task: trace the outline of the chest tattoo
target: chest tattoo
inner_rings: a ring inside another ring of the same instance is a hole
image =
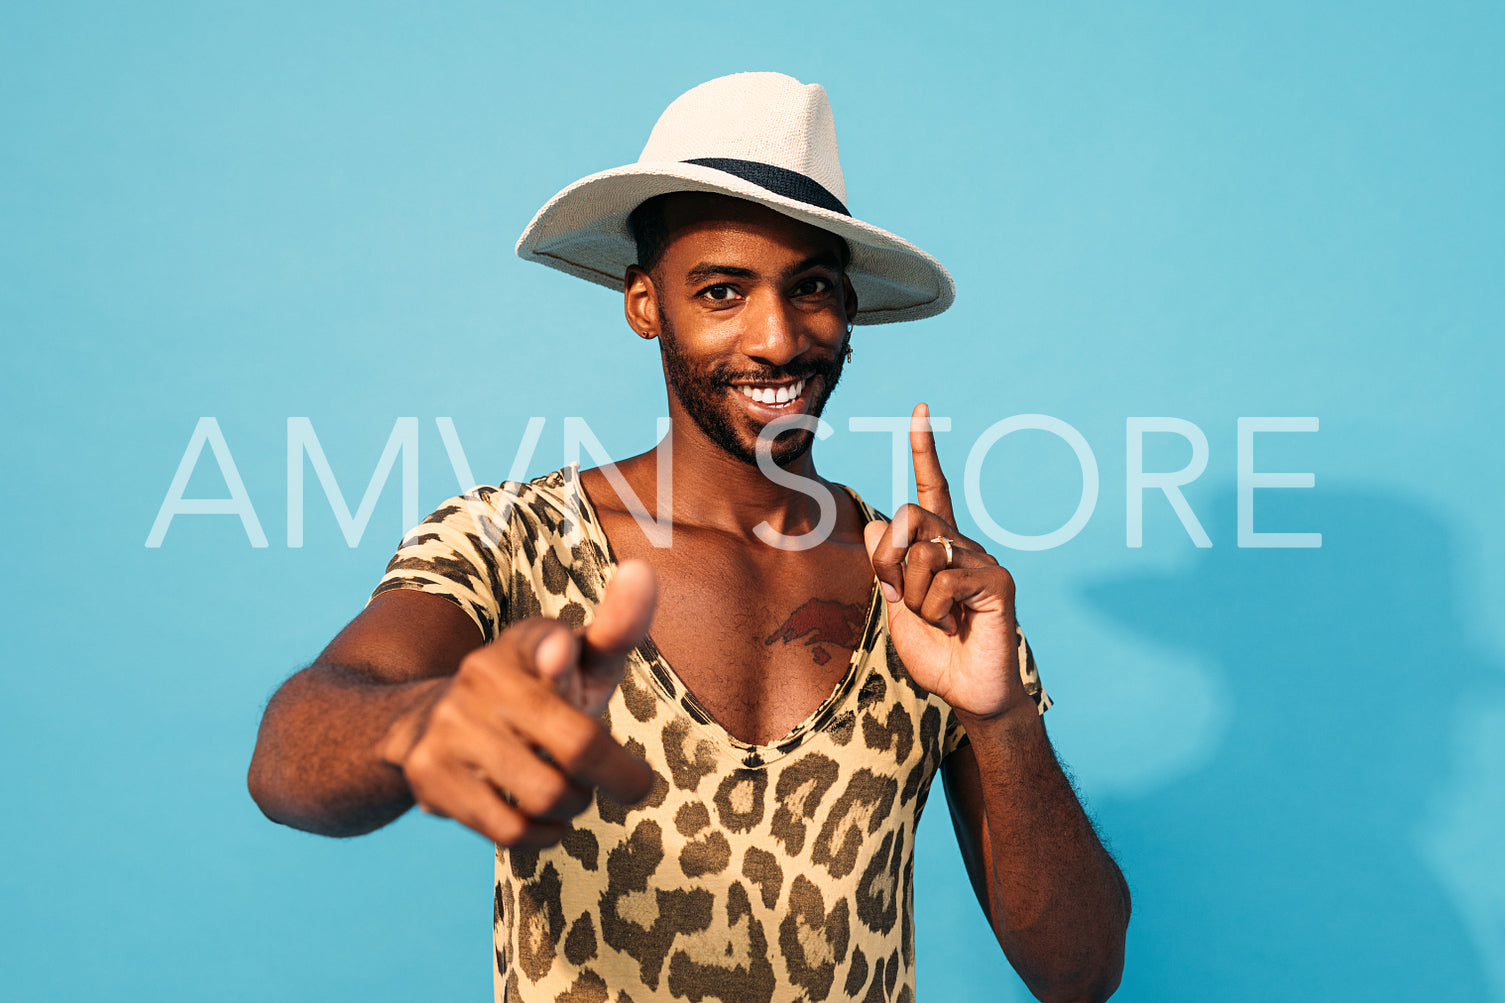
[[[809,650],[816,665],[825,665],[832,657],[825,645],[832,645],[851,650],[857,647],[866,616],[866,610],[857,604],[844,604],[816,598],[812,598],[796,609],[779,628],[765,639],[764,646],[772,646],[775,642],[794,643],[801,640]]]

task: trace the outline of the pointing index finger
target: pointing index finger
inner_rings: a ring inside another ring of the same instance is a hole
[[[931,427],[928,405],[922,402],[915,407],[911,417],[910,440],[919,506],[937,515],[954,527],[955,520],[949,488],[941,468]]]

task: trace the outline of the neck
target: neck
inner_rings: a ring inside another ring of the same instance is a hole
[[[811,480],[833,489],[817,474],[811,450],[781,469],[796,486],[771,480],[757,465],[730,454],[706,436],[686,414],[673,414],[668,437],[652,450],[619,463],[618,468],[650,513],[658,510],[657,485],[658,463],[672,459],[673,519],[676,524],[697,526],[752,538],[754,527],[766,522],[775,532],[791,536],[808,532],[820,520],[817,500],[809,494]]]

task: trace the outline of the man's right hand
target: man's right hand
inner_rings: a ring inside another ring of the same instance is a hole
[[[652,787],[653,771],[612,739],[598,719],[622,677],[628,655],[647,636],[656,600],[655,576],[646,561],[628,561],[619,567],[590,624],[577,632],[554,620],[532,618],[508,628],[496,640],[465,655],[455,675],[429,699],[397,719],[378,745],[380,757],[400,770],[416,804],[431,814],[450,817],[503,846],[542,847],[559,842],[569,820],[590,804],[595,788],[624,805],[640,801]]]

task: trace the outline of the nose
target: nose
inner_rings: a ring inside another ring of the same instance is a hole
[[[774,366],[783,366],[806,352],[812,343],[801,316],[783,297],[775,295],[755,296],[743,314],[745,322],[742,341],[742,352],[750,358]]]

